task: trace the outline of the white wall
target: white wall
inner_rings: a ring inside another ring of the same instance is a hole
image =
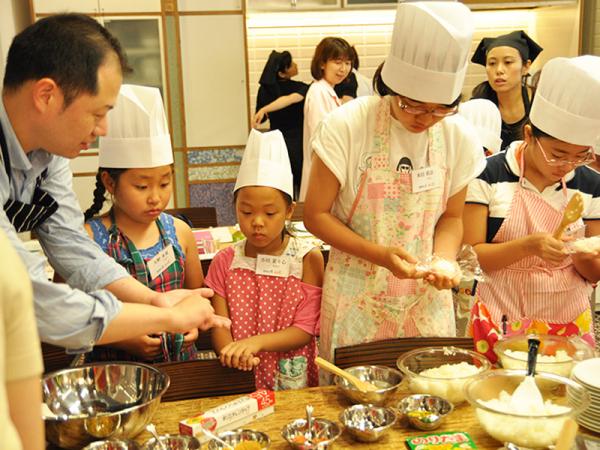
[[[3,79],[6,58],[10,45],[14,36],[29,24],[29,13],[28,2],[24,0],[0,0],[0,73]]]

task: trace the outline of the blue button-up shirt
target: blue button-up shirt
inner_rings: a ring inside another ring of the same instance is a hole
[[[121,303],[114,295],[102,288],[109,284],[129,275],[124,268],[103,252],[99,246],[88,236],[83,226],[83,216],[72,188],[72,175],[68,159],[54,155],[40,149],[26,154],[18,141],[0,96],[0,120],[6,139],[12,174],[9,182],[4,163],[0,163],[0,228],[4,230],[28,270],[32,282],[38,331],[42,341],[67,348],[71,352],[84,352],[90,350],[103,333],[109,322],[120,312]],[[45,259],[28,251],[19,238],[2,207],[10,198],[27,203],[31,202],[37,178],[45,169],[49,170],[40,187],[54,198],[59,206],[57,211],[36,229],[41,245],[52,266],[68,283],[58,284],[48,281],[45,269]],[[11,264],[8,260],[2,264]]]

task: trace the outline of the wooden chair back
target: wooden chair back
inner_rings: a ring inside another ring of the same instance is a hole
[[[216,207],[190,207],[188,208],[178,208],[165,210],[165,212],[181,219],[191,224],[192,228],[206,228],[218,226]]]
[[[162,401],[170,401],[247,393],[256,391],[254,373],[223,367],[218,359],[200,360],[158,363],[153,366],[170,376],[170,387],[163,396]]]
[[[453,346],[471,350],[474,349],[473,339],[469,337],[413,337],[409,338],[398,338],[373,342],[338,348],[335,351],[334,364],[342,368],[364,365],[380,365],[397,368],[396,363],[398,357],[407,352],[419,348],[435,346]]]

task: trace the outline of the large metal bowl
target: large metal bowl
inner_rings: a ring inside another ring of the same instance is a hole
[[[397,370],[384,366],[357,366],[344,369],[361,380],[374,384],[378,388],[376,391],[362,392],[345,379],[338,376],[335,377],[334,382],[342,394],[352,402],[356,404],[371,404],[381,406],[390,400],[402,382],[402,374]]]
[[[80,449],[94,440],[110,438],[131,438],[140,433],[149,422],[160,403],[161,397],[169,386],[169,377],[153,367],[138,363],[99,363],[53,372],[45,375],[42,381],[43,397],[43,415],[48,441],[60,447],[68,449]]]

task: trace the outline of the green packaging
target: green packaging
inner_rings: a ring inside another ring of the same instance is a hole
[[[469,434],[465,432],[444,432],[440,433],[435,433],[407,438],[406,443],[409,449],[414,450],[441,450],[464,449],[475,449],[477,448]]]

